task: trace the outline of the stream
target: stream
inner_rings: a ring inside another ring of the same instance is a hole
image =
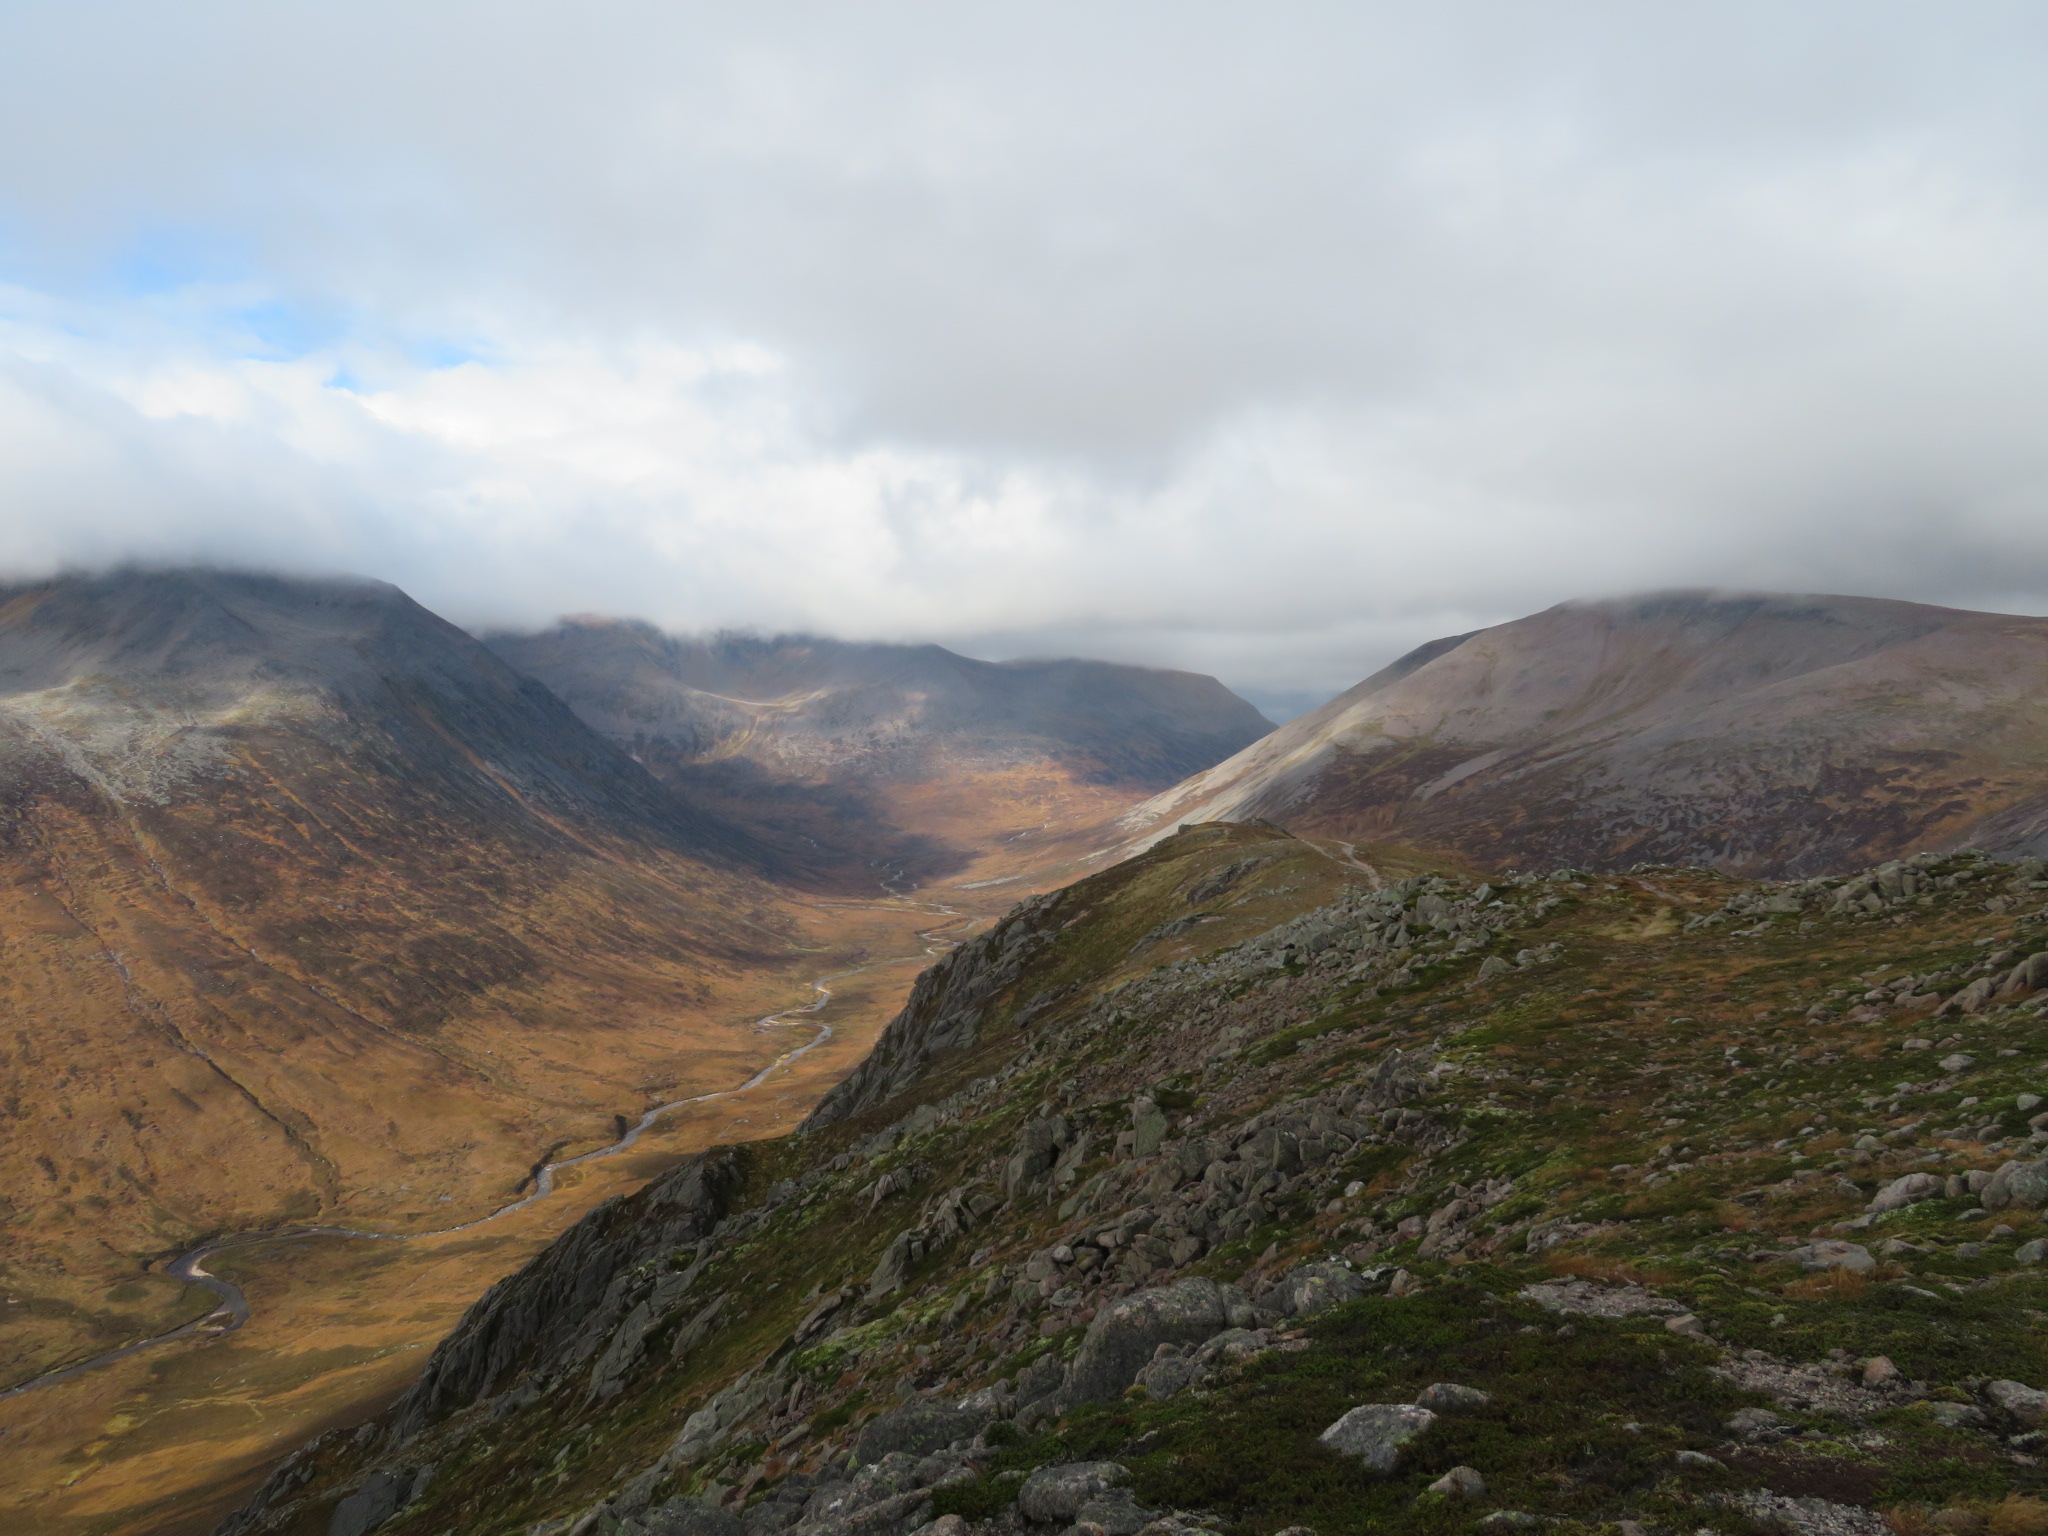
[[[0,1400],[54,1385],[171,1341],[197,1334],[220,1336],[237,1330],[251,1319],[250,1305],[240,1287],[206,1270],[204,1261],[217,1254],[269,1243],[327,1237],[402,1242],[469,1231],[508,1216],[554,1194],[556,1171],[625,1152],[659,1119],[681,1108],[738,1096],[757,1087],[775,1073],[832,1038],[833,1025],[797,1016],[819,1013],[834,997],[828,984],[881,967],[945,954],[958,943],[941,935],[948,922],[917,933],[927,946],[918,954],[876,960],[812,980],[813,1000],[763,1016],[754,1024],[757,1033],[780,1028],[813,1030],[811,1038],[783,1053],[737,1086],[657,1104],[614,1142],[582,1154],[541,1165],[533,1176],[531,1192],[471,1221],[430,1231],[398,1233],[336,1226],[278,1228],[211,1238],[176,1256],[165,1267],[166,1274],[208,1290],[218,1299],[212,1310],[177,1327],[51,1371],[0,1392]],[[935,913],[956,919],[959,910],[937,903],[919,903]]]

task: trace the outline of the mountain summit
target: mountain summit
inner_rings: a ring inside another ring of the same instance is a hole
[[[1126,814],[1120,826],[1147,845],[1183,822],[1268,818],[1297,830],[1434,847],[1487,867],[1689,861],[1749,874],[1805,874],[1850,868],[1918,849],[1972,846],[2030,852],[2048,842],[2048,619],[1988,614],[1870,598],[1674,591],[1615,601],[1566,603],[1521,620],[1429,643],[1243,751]]]

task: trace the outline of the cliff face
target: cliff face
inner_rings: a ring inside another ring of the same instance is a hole
[[[1919,850],[1976,846],[2017,854],[2042,847],[2048,806],[2048,621],[1848,597],[1677,592],[1613,602],[1567,604],[1509,624],[1432,643],[1222,763],[1131,811],[1121,824],[1143,844],[1186,820],[1270,818],[1297,830],[1439,848],[1488,868],[1688,861],[1755,876],[1842,871]]]
[[[481,1302],[392,1411],[306,1447],[223,1532],[511,1536],[1053,1536],[1057,1531],[1380,1530],[1436,1536],[1503,1509],[1499,1524],[1877,1531],[1882,1522],[2013,1520],[2041,1479],[2027,1436],[2048,1402],[2039,1229],[2048,1164],[2035,1081],[2048,1054],[2048,883],[2039,862],[1925,855],[1850,877],[1752,885],[1686,867],[1477,881],[1415,861],[1370,870],[1270,828],[1200,824],[1115,869],[1030,904],[935,968],[890,1032],[891,1058],[784,1141],[718,1151],[598,1213]]]

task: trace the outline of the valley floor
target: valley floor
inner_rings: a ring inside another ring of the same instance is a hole
[[[253,1317],[238,1332],[183,1338],[49,1386],[0,1398],[0,1529],[34,1536],[182,1536],[209,1530],[254,1484],[266,1463],[324,1427],[356,1422],[405,1388],[432,1347],[492,1281],[512,1271],[598,1202],[639,1187],[692,1152],[713,1144],[782,1135],[863,1057],[945,935],[971,932],[982,921],[971,891],[964,900],[819,903],[807,910],[808,973],[856,972],[830,983],[833,996],[825,1010],[798,1018],[832,1026],[830,1038],[743,1095],[687,1107],[659,1120],[627,1154],[565,1170],[555,1196],[471,1230],[393,1243],[330,1238],[261,1243],[214,1256],[207,1268],[245,1290]],[[705,1041],[673,1045],[684,1084],[707,1090],[743,1082],[794,1043],[785,1033],[738,1033],[709,1052]],[[763,975],[751,985],[762,1010],[802,1004],[809,982]],[[176,1306],[203,1313],[214,1299],[191,1286]]]

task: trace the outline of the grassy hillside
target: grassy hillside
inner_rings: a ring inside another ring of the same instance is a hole
[[[1369,851],[1352,860],[1261,825],[1194,826],[1123,866],[1027,904],[929,973],[866,1072],[789,1140],[716,1151],[590,1218],[484,1300],[383,1419],[315,1443],[281,1470],[232,1532],[900,1532],[1094,1524],[1109,1536],[1184,1528],[1444,1531],[1526,1525],[1831,1532],[2024,1532],[2044,1528],[2048,1283],[2042,1276],[2048,1038],[2026,957],[2047,948],[2038,864],[1924,857],[1859,878],[1751,886],[1689,868],[1483,881]],[[1321,1435],[1345,1422],[1426,1424],[1410,1441]]]

